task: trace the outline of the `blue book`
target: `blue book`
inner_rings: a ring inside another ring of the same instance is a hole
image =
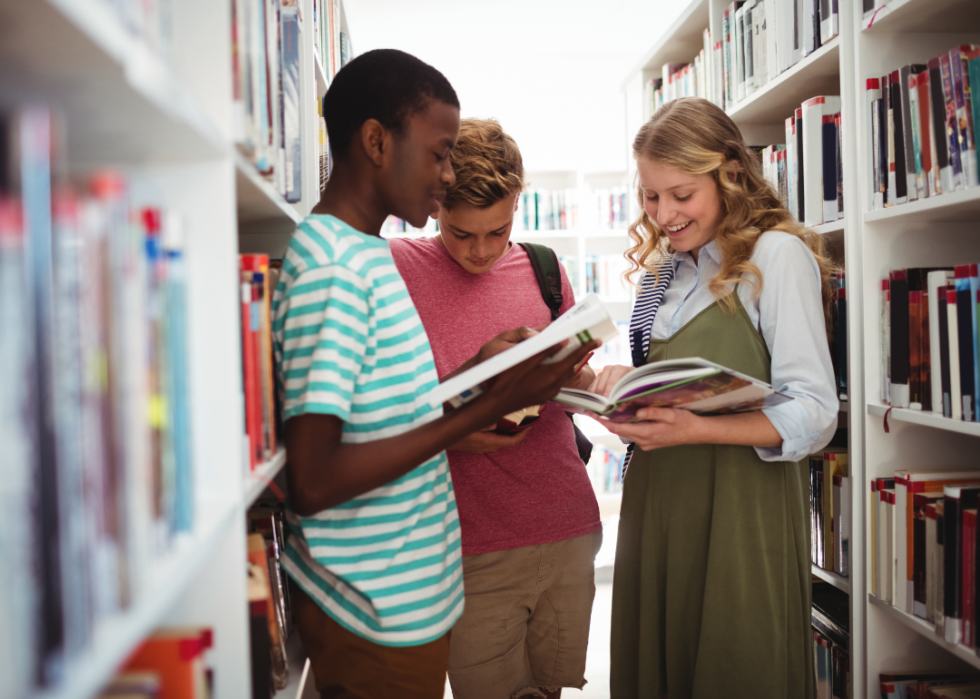
[[[300,32],[299,17],[295,6],[283,6],[281,12],[281,44],[283,111],[282,120],[283,134],[284,162],[283,182],[285,199],[293,204],[302,198],[302,157],[300,93]]]
[[[975,363],[970,359],[973,355],[976,322],[975,301],[971,301],[971,296],[976,297],[971,288],[970,265],[962,265],[955,268],[956,277],[955,281],[958,337],[960,364],[960,383],[963,408],[963,420],[968,421],[976,421],[974,410],[976,404],[975,385]]]

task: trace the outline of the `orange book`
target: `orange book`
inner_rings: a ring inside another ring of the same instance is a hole
[[[172,627],[158,630],[139,647],[124,666],[124,671],[152,672],[160,677],[160,699],[205,699],[210,696],[203,658],[204,651],[212,646],[212,633],[210,629],[201,627]]]

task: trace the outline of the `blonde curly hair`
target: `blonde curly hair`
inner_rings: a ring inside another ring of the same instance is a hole
[[[823,238],[798,222],[786,208],[762,173],[758,157],[746,144],[738,128],[726,113],[713,103],[701,98],[682,98],[663,105],[639,131],[633,143],[633,157],[646,159],[690,175],[709,174],[718,186],[724,217],[714,237],[723,259],[719,273],[709,281],[709,288],[715,297],[730,310],[734,311],[734,301],[728,293],[735,285],[745,282],[755,285],[755,295],[760,294],[763,281],[760,270],[750,259],[758,238],[768,230],[780,230],[800,238],[812,252],[819,266],[822,279],[822,297],[826,318],[830,317],[831,292],[830,281],[836,267],[825,253]],[[662,261],[674,251],[664,230],[648,216],[644,208],[644,193],[637,183],[637,193],[641,214],[629,228],[629,234],[634,244],[624,254],[631,266],[625,277],[635,285],[633,277],[642,271],[656,271]]]
[[[456,176],[456,183],[448,190],[443,206],[448,210],[460,205],[485,208],[522,191],[524,187],[524,168],[521,154],[515,140],[505,132],[496,120],[467,118],[461,121],[458,140],[449,157]]]

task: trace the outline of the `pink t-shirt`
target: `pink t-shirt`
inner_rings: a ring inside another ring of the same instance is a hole
[[[461,525],[464,556],[560,541],[601,530],[597,501],[584,465],[578,456],[572,423],[557,404],[547,404],[540,418],[530,427],[530,433],[519,445],[487,454],[447,451]],[[471,274],[460,266],[435,238],[390,240],[392,256],[409,290],[430,341],[440,377],[457,368],[500,332],[520,326],[536,327],[551,321],[550,312],[544,302],[526,251],[516,244],[484,274]],[[562,270],[563,312],[575,304],[571,287]]]

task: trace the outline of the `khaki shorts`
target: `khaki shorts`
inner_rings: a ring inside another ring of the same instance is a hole
[[[504,699],[539,696],[538,687],[552,690],[563,687],[583,688],[585,682],[584,673],[594,592],[594,560],[602,541],[601,531],[564,541],[463,557],[465,610],[452,632],[449,667],[449,676],[454,699]]]
[[[449,633],[430,643],[418,646],[393,647],[376,644],[348,630],[333,620],[305,593],[291,580],[290,592],[296,626],[310,663],[316,688],[321,699],[440,699],[444,697],[449,650]]]

